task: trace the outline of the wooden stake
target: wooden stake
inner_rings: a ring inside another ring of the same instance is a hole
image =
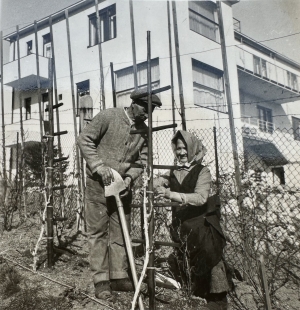
[[[54,44],[53,33],[52,20],[52,16],[50,16],[49,19],[50,34],[51,44],[51,49],[53,66],[53,70],[54,92],[54,98],[55,104],[58,104],[57,82],[56,70],[55,53]],[[60,189],[60,198],[62,203],[61,208],[61,216],[64,217],[65,201],[64,189]],[[63,162],[59,161],[59,172],[60,186],[64,186],[64,178],[62,168],[62,163]],[[56,128],[57,132],[60,132],[60,130],[59,109],[57,108],[55,109],[56,117]],[[58,157],[62,159],[61,140],[60,135],[57,136],[58,146]]]
[[[170,70],[171,88],[171,92],[172,110],[172,116],[173,124],[175,124],[175,107],[174,90],[174,86],[173,69],[173,65],[172,46],[171,28],[170,9],[169,1],[167,1],[167,7],[168,25],[168,30],[169,44],[169,48],[170,66]],[[173,131],[174,135],[176,131],[175,127],[174,126]]]
[[[177,68],[178,82],[179,92],[181,111],[182,125],[182,129],[186,131],[186,125],[185,108],[184,104],[183,85],[182,81],[181,64],[180,58],[179,39],[178,32],[177,19],[176,6],[176,2],[172,0],[173,18],[174,32],[175,48],[176,56]]]
[[[43,116],[42,118],[43,112],[41,106],[41,82],[40,78],[39,61],[39,57],[38,40],[37,31],[38,33],[37,26],[37,22],[35,21],[34,20],[35,38],[36,61],[37,79],[37,84],[38,102],[39,112],[40,130],[40,137],[42,142],[43,134]]]
[[[266,310],[272,310],[270,297],[268,287],[267,275],[265,269],[264,261],[264,257],[262,254],[258,259],[259,265],[259,269],[261,281],[263,293],[264,294],[265,306]]]
[[[18,88],[17,86],[18,91],[19,105],[20,121],[20,125],[21,145],[21,157],[19,170],[20,182],[19,186],[20,192],[20,205],[19,207],[21,212],[22,204],[22,198],[23,196],[25,211],[24,209],[25,215],[26,218],[26,207],[25,203],[24,186],[24,179],[23,175],[24,163],[24,139],[23,118],[22,104],[21,87],[20,83],[21,77],[21,73],[20,56],[19,35],[19,27],[17,24],[16,28],[17,36],[17,48],[18,68]]]
[[[214,125],[213,129],[214,143],[215,158],[216,172],[216,180],[217,190],[217,194],[218,196],[220,192],[220,188],[219,175],[220,175],[219,170],[218,152],[217,141],[217,135],[216,128]]]
[[[54,261],[53,238],[53,180],[53,161],[54,157],[53,150],[54,132],[53,113],[53,63],[51,57],[49,60],[49,86],[48,90],[49,98],[49,105],[48,109],[49,119],[49,124],[48,147],[48,153],[47,176],[48,176],[47,183],[47,193],[48,191],[47,200],[48,198],[47,204],[47,208],[46,212],[47,216],[47,257],[48,267],[51,268],[54,266]]]
[[[100,68],[100,86],[101,92],[102,106],[100,103],[100,110],[103,109],[104,111],[106,107],[105,100],[104,80],[103,65],[102,53],[101,34],[101,30],[99,14],[98,7],[98,0],[95,0],[96,20],[97,18],[96,24],[96,28],[98,43],[99,62]]]
[[[223,20],[222,9],[222,5],[220,1],[217,1],[217,9],[219,25],[220,34],[220,38],[222,57],[224,74],[224,78],[225,90],[227,102],[229,122],[232,148],[235,171],[236,191],[237,203],[241,214],[243,217],[242,206],[242,196],[241,194],[242,190],[241,179],[241,175],[239,163],[237,143],[235,129],[234,117],[233,113],[231,93],[230,79],[229,77],[228,62],[225,36]],[[242,231],[244,247],[246,254],[249,250],[248,247],[247,236],[247,232]],[[250,270],[247,259],[246,258],[245,265],[247,270],[244,273],[244,277],[247,282],[247,275]],[[248,254],[247,258],[251,256]]]
[[[76,143],[77,139],[78,129],[77,131],[76,109],[75,103],[74,86],[73,73],[72,56],[71,47],[70,32],[69,25],[68,10],[65,10],[66,24],[67,35],[68,45],[69,65],[70,71],[70,80],[71,86],[72,102],[73,118],[74,130],[75,142]],[[76,145],[75,143],[76,158],[76,174],[78,182],[78,185],[79,197],[77,197],[77,229],[79,230],[83,230],[82,216],[83,210],[83,202],[81,198],[82,197],[83,189],[83,185],[81,181],[81,175],[80,177],[81,172],[80,161],[80,153],[77,144]]]
[[[7,179],[6,170],[6,158],[5,139],[5,128],[4,109],[4,85],[3,76],[4,78],[3,69],[3,33],[4,32],[0,31],[0,54],[1,60],[0,58],[1,80],[1,102],[2,122],[2,136],[3,142],[2,140],[3,159],[2,157],[3,163],[3,171],[2,169],[3,174],[4,184],[5,184],[4,189],[4,199],[6,196]]]
[[[116,98],[116,91],[115,86],[114,73],[113,64],[114,63],[110,62],[111,79],[112,86],[113,102],[113,107],[117,107]]]
[[[133,65],[134,84],[135,91],[136,89],[137,91],[138,87],[137,70],[136,55],[135,36],[134,24],[133,5],[132,0],[129,0],[130,16],[131,35],[132,47]]]
[[[150,251],[148,270],[148,275],[149,305],[149,309],[156,310],[155,299],[155,283],[154,262],[154,237],[153,239],[154,231],[154,220],[153,203],[154,199],[153,194],[153,144],[152,129],[153,125],[152,114],[152,106],[151,83],[151,36],[150,31],[147,31],[147,81],[148,103],[148,118],[148,166],[148,170],[147,172],[149,177],[148,186],[148,212],[150,212],[149,233],[149,243]]]

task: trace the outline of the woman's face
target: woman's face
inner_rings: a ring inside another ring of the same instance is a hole
[[[181,139],[179,138],[176,143],[176,151],[175,149],[176,156],[179,162],[182,163],[187,163],[188,161],[188,156],[186,143]]]

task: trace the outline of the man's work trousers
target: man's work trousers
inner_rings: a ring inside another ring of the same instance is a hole
[[[102,281],[106,281],[112,279],[119,279],[128,277],[128,263],[123,234],[115,199],[113,196],[105,199],[103,189],[100,182],[89,178],[87,178],[86,187],[86,201],[85,212],[90,252],[90,267],[93,273],[93,280],[95,284]],[[124,209],[129,230],[130,216],[130,210],[131,194],[123,199]]]

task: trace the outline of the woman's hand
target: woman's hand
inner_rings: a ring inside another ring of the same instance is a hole
[[[126,188],[126,189],[121,192],[120,195],[121,198],[127,196],[129,193],[131,189],[131,185],[132,179],[130,177],[126,177],[124,180],[124,184]]]
[[[155,198],[165,198],[170,199],[170,189],[165,188],[165,187],[164,187],[161,186],[157,187],[155,192],[156,192]]]

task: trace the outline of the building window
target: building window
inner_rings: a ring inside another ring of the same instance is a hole
[[[115,72],[116,78],[116,89],[117,103],[118,107],[125,107],[130,105],[131,101],[130,97],[130,93],[134,90],[134,80],[133,67],[131,66],[126,68],[119,70]],[[156,58],[151,60],[151,84],[153,90],[159,88],[160,83],[159,60],[160,59]],[[147,88],[147,62],[144,62],[137,64],[137,79],[139,88]]]
[[[215,68],[208,65],[192,59],[193,79],[193,85],[194,101],[195,105],[214,110],[221,112],[227,112],[227,106],[224,99],[223,74],[223,72]]]
[[[278,180],[281,185],[285,185],[285,175],[284,168],[282,167],[274,167],[276,168],[272,168],[273,179],[273,183],[278,183]]]
[[[99,11],[100,34],[100,42],[104,42],[114,38],[116,38],[116,4],[114,4],[104,9],[100,10]],[[97,28],[97,20],[96,13],[93,13],[93,14],[89,16],[89,46],[93,46],[99,43],[98,41]]]
[[[76,83],[77,89],[77,117],[79,114],[79,103],[80,97],[91,94],[90,93],[90,81],[88,80],[83,81],[78,83]]]
[[[15,40],[11,42],[12,48],[12,61],[15,61],[16,59],[16,41]]]
[[[27,98],[26,97],[24,101],[25,109],[25,120],[27,120],[31,119],[31,97]]]
[[[210,39],[219,43],[220,41],[219,32],[219,28],[216,9],[216,5],[212,2],[204,1],[189,1],[189,17],[190,29]]]
[[[45,112],[45,110],[48,106],[49,102],[49,93],[43,93],[42,96],[42,109],[41,107],[42,116],[43,120],[48,119],[48,112]]]
[[[43,38],[43,56],[48,58],[52,58],[52,54],[51,37],[49,32],[48,34],[44,35]]]
[[[298,79],[297,75],[292,73],[288,71],[286,71],[287,75],[287,82],[289,83],[287,83],[290,88],[298,91]]]
[[[300,141],[300,119],[295,117],[292,117],[292,123],[293,129],[294,139]]]
[[[254,73],[261,76],[266,78],[268,77],[267,72],[267,61],[258,57],[254,55],[253,54],[253,59]]]
[[[264,132],[273,133],[274,128],[273,127],[272,110],[261,106],[258,106],[257,109],[258,109],[258,113],[259,129]]]
[[[27,55],[30,55],[32,52],[32,40],[31,40],[26,43],[27,45]]]

